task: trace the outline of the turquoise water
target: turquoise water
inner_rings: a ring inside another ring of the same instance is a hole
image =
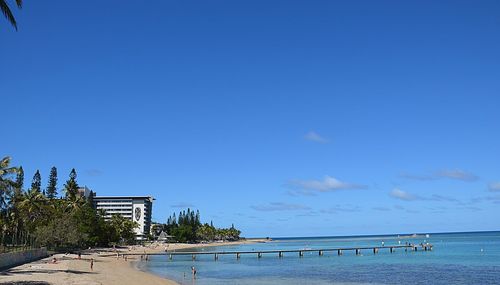
[[[172,262],[165,256],[153,256],[150,261],[138,263],[139,268],[167,278],[175,280],[181,284],[196,284],[200,285],[217,284],[397,284],[500,284],[500,232],[479,232],[477,233],[457,233],[431,234],[428,238],[422,235],[415,238],[391,236],[335,237],[309,238],[293,238],[275,239],[271,242],[236,246],[225,246],[203,249],[199,251],[249,251],[285,249],[324,248],[378,246],[383,242],[388,246],[408,242],[415,243],[428,242],[434,245],[433,251],[407,251],[398,248],[392,255],[388,250],[382,250],[375,256],[371,250],[362,251],[362,255],[356,256],[354,252],[344,252],[344,256],[338,256],[336,252],[325,252],[324,256],[318,256],[318,252],[306,253],[301,259],[297,253],[286,253],[283,259],[278,258],[277,254],[264,254],[260,260],[256,254],[242,255],[238,261],[234,255],[220,255],[218,261],[214,261],[213,255],[198,255],[196,261],[192,261],[190,256],[175,256]],[[194,265],[198,272],[196,280],[192,281],[190,269]]]

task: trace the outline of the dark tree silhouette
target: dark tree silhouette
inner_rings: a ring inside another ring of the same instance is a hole
[[[7,0],[0,0],[0,9],[4,15],[11,24],[16,30],[17,32],[17,23],[15,18],[9,6],[6,1]],[[15,0],[15,2],[17,6],[19,9],[22,8],[22,0]]]

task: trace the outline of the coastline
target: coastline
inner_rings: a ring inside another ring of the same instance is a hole
[[[124,259],[123,254],[132,254],[143,253],[147,254],[164,252],[166,247],[169,251],[192,248],[201,248],[205,247],[235,245],[264,242],[267,240],[261,239],[253,239],[234,242],[219,242],[200,244],[183,244],[179,243],[169,244],[152,244],[148,246],[131,246],[127,248],[122,248],[115,250],[122,255],[118,258],[110,254],[114,249],[104,249],[100,252],[94,252],[82,255],[80,260],[76,254],[57,254],[34,262],[28,263],[0,272],[0,285],[19,285],[23,284],[38,285],[79,285],[87,284],[92,285],[96,284],[105,285],[133,285],[137,284],[166,285],[179,285],[179,283],[139,269],[133,264],[137,261],[137,257],[132,257]],[[94,263],[93,270],[90,269],[90,262],[93,257]],[[52,263],[53,258],[57,259],[57,263]]]

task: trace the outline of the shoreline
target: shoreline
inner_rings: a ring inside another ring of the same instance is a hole
[[[134,285],[138,284],[165,285],[180,285],[176,281],[158,276],[153,273],[141,270],[137,266],[137,257],[132,257],[125,259],[123,255],[143,253],[147,254],[165,252],[165,247],[170,251],[193,248],[201,248],[215,246],[224,246],[266,242],[266,239],[253,239],[233,242],[218,242],[198,244],[186,244],[180,243],[164,244],[156,243],[146,246],[133,246],[116,249],[116,252],[120,253],[120,257],[116,259],[114,249],[107,248],[88,253],[82,254],[81,259],[75,254],[58,254],[36,261],[8,269],[0,272],[0,285],[21,285],[25,284],[36,285],[119,285]],[[90,262],[92,258],[94,261],[93,271],[90,267]],[[57,262],[52,264],[53,258],[56,258]]]

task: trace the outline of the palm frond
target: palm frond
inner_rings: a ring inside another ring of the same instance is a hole
[[[8,156],[3,158],[0,161],[0,167],[3,168],[7,168],[10,163],[11,157]],[[0,0],[0,4],[1,2],[3,0]]]
[[[4,15],[11,24],[16,30],[17,32],[17,23],[13,14],[5,0],[0,0],[0,9]],[[22,6],[22,0],[16,0],[16,3],[19,8],[23,7]]]

